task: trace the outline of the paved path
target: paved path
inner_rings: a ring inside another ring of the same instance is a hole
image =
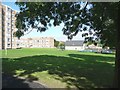
[[[35,82],[31,82],[27,80],[16,78],[18,77],[14,77],[10,75],[3,74],[2,77],[2,88],[30,88],[28,89],[32,88],[30,89],[34,88],[38,88],[47,89],[47,90],[49,89],[44,86],[40,84]]]

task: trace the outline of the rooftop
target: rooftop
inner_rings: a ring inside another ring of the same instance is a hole
[[[85,41],[79,40],[70,40],[72,41],[67,41],[65,42],[65,46],[83,46],[84,42]]]

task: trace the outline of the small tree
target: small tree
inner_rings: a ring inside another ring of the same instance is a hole
[[[60,42],[54,39],[54,46],[57,47],[58,47],[59,43]]]

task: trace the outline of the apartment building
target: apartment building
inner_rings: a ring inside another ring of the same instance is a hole
[[[12,49],[21,47],[26,48],[53,48],[54,46],[54,38],[50,37],[45,37],[29,38],[21,38],[19,41],[18,38],[13,36],[13,34],[16,30],[17,32],[17,29],[15,25],[16,18],[15,16],[17,12],[11,8],[7,6],[0,3],[0,50],[3,49]]]
[[[13,37],[13,34],[17,29],[15,26],[16,17],[15,16],[17,12],[11,8],[5,5],[1,4],[0,5],[0,49],[9,49],[16,48],[18,44],[16,44],[16,40],[19,40],[15,37]]]
[[[2,6],[0,1],[0,51],[2,48]]]
[[[20,47],[25,48],[54,48],[54,38],[52,37],[38,37],[34,38],[21,38],[19,42]]]

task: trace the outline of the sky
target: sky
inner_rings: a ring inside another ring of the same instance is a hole
[[[51,26],[53,27],[47,28],[49,29],[44,32],[37,32],[37,30],[33,29],[31,33],[30,31],[30,33],[23,36],[20,38],[27,38],[31,37],[29,38],[36,37],[55,37],[53,38],[59,41],[64,41],[68,40],[67,36],[65,35],[63,35],[62,29],[64,25],[63,23],[59,26],[55,26],[57,27]],[[2,4],[6,5],[12,8],[13,10],[20,11],[18,6],[16,4],[15,6],[15,2],[14,4],[15,0],[11,0],[13,1],[11,2],[12,1],[8,2],[9,0],[6,2],[3,1]],[[83,36],[82,38],[82,33],[80,32],[75,36],[74,36],[72,40],[84,40]]]

